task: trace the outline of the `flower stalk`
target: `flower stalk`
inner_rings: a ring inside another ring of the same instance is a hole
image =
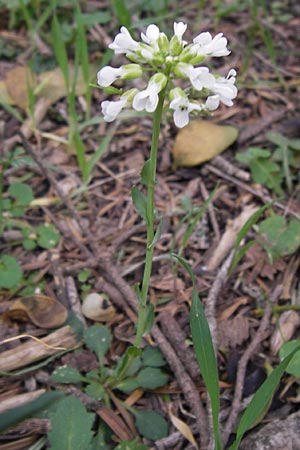
[[[149,289],[153,258],[155,229],[155,207],[154,196],[156,180],[156,174],[157,158],[160,127],[166,90],[164,89],[159,94],[159,98],[157,107],[153,115],[153,127],[151,148],[149,162],[149,168],[147,190],[147,203],[146,207],[147,223],[147,238],[145,264],[141,289],[140,294],[138,310],[138,320],[135,340],[133,344],[137,347],[140,347],[143,335],[146,327],[147,315],[147,301]]]

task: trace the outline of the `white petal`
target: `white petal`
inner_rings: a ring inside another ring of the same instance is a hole
[[[206,109],[210,110],[208,111],[213,111],[217,109],[218,108],[220,103],[220,99],[219,95],[212,95],[214,96],[209,96],[206,101],[205,105],[204,105]]]
[[[145,43],[150,44],[153,42],[157,41],[157,40],[159,37],[160,31],[156,24],[150,24],[147,28],[146,32],[146,36],[143,32],[141,35],[142,39]]]
[[[173,116],[175,125],[179,128],[181,128],[185,126],[189,123],[189,115],[187,110],[176,109],[174,112]]]
[[[196,36],[193,40],[193,42],[198,44],[203,45],[209,44],[212,40],[212,37],[210,33],[208,32],[203,32]]]
[[[126,27],[122,26],[119,34],[117,34],[114,40],[109,46],[110,49],[114,50],[116,54],[119,53],[128,53],[128,52],[137,50],[139,46],[138,42],[133,39],[130,34]]]
[[[174,22],[174,34],[178,37],[179,41],[182,41],[182,37],[187,28],[187,24],[185,24],[182,22],[177,22],[179,23]]]
[[[121,111],[127,104],[127,100],[125,99],[121,99],[118,101],[105,101],[101,103],[102,111],[104,118],[105,121],[110,122],[116,119],[116,118]]]
[[[134,109],[138,111],[143,111],[141,110],[145,109],[146,101],[148,94],[147,90],[143,90],[145,91],[141,91],[135,95],[132,105]]]

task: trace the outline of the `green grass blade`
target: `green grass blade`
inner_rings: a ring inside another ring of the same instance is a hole
[[[215,441],[215,450],[221,450],[222,448],[219,426],[219,416],[220,406],[219,387],[217,363],[214,348],[208,323],[199,297],[195,287],[194,287],[192,295],[192,302],[190,314],[190,326],[194,345],[194,349],[204,382],[210,397],[211,403]]]
[[[210,398],[212,411],[213,426],[215,441],[215,450],[222,450],[222,444],[220,435],[219,422],[220,401],[219,390],[218,371],[216,358],[213,344],[208,322],[205,316],[204,310],[196,289],[195,282],[195,278],[191,268],[185,260],[178,255],[174,255],[179,261],[182,266],[188,271],[193,283],[192,304],[190,314],[190,326],[194,345],[194,349],[204,382]]]
[[[237,450],[240,443],[244,435],[259,419],[261,420],[266,413],[269,402],[277,388],[281,378],[285,371],[289,363],[297,351],[300,351],[300,346],[298,346],[273,370],[269,376],[257,391],[251,401],[244,413],[240,421],[237,431],[237,437],[230,449],[231,450]]]
[[[131,17],[128,9],[124,0],[113,0],[112,2],[114,11],[118,19],[120,25],[123,25],[128,28],[131,26]]]
[[[76,7],[76,11],[75,16],[77,28],[76,44],[78,45],[78,50],[83,78],[85,84],[86,94],[85,94],[87,106],[86,115],[87,119],[90,115],[91,93],[91,88],[89,84],[90,78],[89,65],[88,50],[86,33],[82,15],[79,4],[77,2]]]
[[[66,47],[62,39],[63,34],[59,23],[55,14],[53,17],[51,31],[52,38],[55,56],[59,66],[62,71],[66,86],[67,90],[67,93],[69,93],[69,80],[68,59],[67,54]]]

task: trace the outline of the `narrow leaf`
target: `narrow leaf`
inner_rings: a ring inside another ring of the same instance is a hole
[[[133,186],[131,190],[132,200],[135,207],[137,211],[143,220],[147,223],[147,197],[136,187],[138,186]]]
[[[195,287],[194,287],[192,295],[192,302],[190,314],[190,324],[194,347],[194,349],[204,382],[209,394],[211,402],[216,449],[221,449],[222,447],[219,428],[219,414],[220,408],[219,387],[217,363],[213,344],[208,323],[200,300]]]
[[[152,248],[159,240],[161,236],[162,232],[162,218],[160,218],[160,220],[154,236],[153,240],[150,245],[149,248]]]
[[[145,162],[143,167],[141,171],[141,181],[143,185],[147,186],[150,180],[150,169],[151,161],[150,159]]]
[[[266,380],[256,392],[250,403],[244,413],[240,421],[237,431],[237,437],[230,449],[231,450],[237,450],[240,443],[245,433],[256,423],[258,418],[262,419],[262,414],[267,412],[266,408],[269,403],[270,398],[271,398],[276,390],[281,378],[290,362],[294,356],[300,349],[300,344],[274,369]]]

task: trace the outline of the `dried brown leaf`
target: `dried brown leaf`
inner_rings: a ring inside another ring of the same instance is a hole
[[[31,295],[15,300],[6,314],[11,319],[25,321],[30,321],[40,328],[53,328],[61,325],[67,320],[67,310],[63,305],[53,298],[43,295]]]
[[[208,121],[200,120],[195,120],[178,132],[172,152],[175,166],[194,166],[211,159],[225,150],[238,138],[238,129],[232,126],[217,125]]]
[[[296,311],[291,310],[281,313],[276,329],[271,337],[270,346],[272,354],[277,354],[282,345],[292,337],[297,327],[299,326],[300,322],[299,314]]]

